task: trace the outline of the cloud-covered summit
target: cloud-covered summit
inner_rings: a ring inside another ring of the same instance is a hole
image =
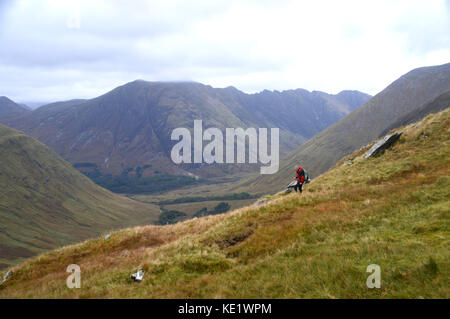
[[[133,1],[132,6],[129,1],[46,0],[28,1],[1,1],[0,10],[0,75],[0,93],[18,101],[49,101],[74,98],[89,98],[105,92],[119,84],[139,78],[166,81],[192,80],[220,87],[234,86],[247,92],[274,89],[302,88],[336,93],[344,89],[356,89],[373,94],[381,90],[383,86],[407,71],[418,66],[447,63],[450,56],[450,13],[448,1],[397,1],[360,2],[312,1]]]

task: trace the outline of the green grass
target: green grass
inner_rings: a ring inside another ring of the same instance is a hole
[[[343,159],[332,169],[307,185],[303,194],[279,194],[270,197],[268,203],[259,207],[251,206],[225,214],[196,219],[165,227],[151,226],[128,229],[117,232],[107,241],[101,238],[61,249],[27,261],[22,265],[14,268],[15,273],[8,282],[0,287],[0,298],[277,298],[450,298],[450,258],[449,254],[450,208],[450,110],[428,117],[416,128],[411,125],[402,129],[405,133],[394,146],[376,158],[364,159],[363,155],[370,145]],[[65,267],[73,262],[79,264],[82,270],[82,289],[70,290],[65,285],[66,278]],[[366,288],[366,267],[372,263],[381,266],[381,289]],[[139,267],[145,270],[144,280],[139,283],[132,282],[129,275]],[[343,165],[350,158],[353,165]]]
[[[235,200],[245,200],[254,199],[258,197],[257,195],[250,195],[249,193],[243,192],[242,193],[238,193],[225,195],[221,196],[211,196],[207,197],[203,196],[193,197],[185,197],[169,200],[161,201],[157,204],[162,205],[179,204],[184,203],[205,202],[212,201]]]
[[[146,177],[126,176],[128,175],[114,176],[110,175],[102,176],[104,175],[94,176],[86,172],[86,176],[90,178],[98,185],[116,193],[125,194],[147,194],[163,192],[188,186],[197,185],[205,182],[202,180],[198,180],[194,177],[163,174]]]
[[[28,257],[82,240],[95,237],[110,230],[150,223],[156,220],[160,212],[157,206],[137,202],[110,192],[97,186],[44,145],[20,132],[0,125],[0,268],[11,266],[24,261],[24,257]]]

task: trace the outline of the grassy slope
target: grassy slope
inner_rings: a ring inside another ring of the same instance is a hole
[[[450,90],[438,96],[436,99],[435,99],[425,104],[419,108],[407,114],[399,119],[393,124],[384,131],[382,135],[384,135],[391,130],[401,126],[407,125],[414,122],[418,121],[423,118],[427,115],[437,113],[446,109],[450,107]]]
[[[285,157],[281,159],[279,171],[275,174],[269,175],[263,175],[257,174],[238,183],[233,191],[241,191],[246,188],[259,193],[274,193],[278,189],[291,181],[295,175],[295,168],[301,165],[307,170],[313,179],[335,165],[339,159],[353,152],[376,139],[384,132],[406,116],[416,115],[420,118],[436,109],[433,105],[427,104],[424,109],[423,104],[431,102],[444,93],[450,91],[450,62],[443,65],[414,69],[398,79],[363,105],[338,122],[332,125],[303,144]]]
[[[28,261],[16,268],[14,276],[0,287],[0,298],[19,297],[153,297],[193,297],[336,298],[369,298],[402,297],[413,298],[450,298],[449,218],[450,196],[450,110],[426,117],[418,127],[408,126],[398,143],[377,158],[363,159],[363,155],[370,145],[343,159],[332,169],[309,184],[303,194],[275,195],[265,206],[244,208],[227,214],[191,220],[171,226],[149,226],[123,230],[116,233],[107,241],[101,238],[61,249]],[[65,268],[72,263],[80,264],[82,271],[82,289],[72,290],[65,287]],[[382,289],[368,289],[365,284],[367,278],[366,267],[373,263],[381,265]],[[129,277],[141,265],[146,273],[143,283],[133,283]],[[350,159],[353,165],[343,165],[344,161]]]
[[[30,110],[14,102],[8,98],[4,96],[0,96],[0,118],[2,121],[16,117],[23,115],[29,112]]]
[[[211,210],[219,204],[219,203],[224,202],[228,203],[231,207],[231,209],[237,209],[246,206],[250,205],[256,201],[255,199],[246,199],[242,200],[228,200],[208,201],[200,202],[186,203],[174,204],[164,205],[164,208],[168,210],[175,210],[180,211],[186,213],[191,218],[196,212],[205,207],[209,210]]]
[[[167,192],[155,194],[137,195],[127,195],[132,199],[146,203],[162,206],[166,209],[171,210],[177,210],[185,213],[190,216],[196,213],[200,209],[204,207],[211,209],[221,202],[226,202],[230,204],[232,209],[236,209],[253,204],[258,198],[234,200],[229,197],[234,194],[230,189],[234,182],[229,183],[211,184],[185,187]],[[189,197],[205,197],[210,199],[208,200],[195,202],[189,201]],[[175,204],[165,204],[159,202],[174,200],[182,199],[186,201]],[[221,197],[221,196],[226,198],[218,199],[214,199],[211,197]],[[256,193],[253,197],[260,197]]]
[[[0,125],[0,268],[22,262],[24,258],[52,249],[97,236],[105,231],[134,225],[147,224],[157,219],[160,210],[155,206],[143,204],[112,193],[97,186],[41,143],[18,131]]]

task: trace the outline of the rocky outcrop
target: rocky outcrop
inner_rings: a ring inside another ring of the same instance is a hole
[[[402,132],[396,132],[396,133],[388,135],[387,135],[372,146],[370,150],[365,154],[365,158],[373,157],[386,149],[390,147],[399,139],[402,134]]]
[[[7,279],[12,276],[13,272],[12,270],[11,270],[7,272],[4,277],[0,284],[4,284],[2,283],[6,282]]]

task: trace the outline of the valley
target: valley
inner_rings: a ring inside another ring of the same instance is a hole
[[[196,163],[177,165],[171,160],[171,151],[176,142],[171,140],[172,131],[177,128],[186,128],[193,133],[194,120],[202,120],[204,129],[217,128],[224,132],[226,128],[279,128],[280,140],[279,152],[281,157],[300,145],[306,140],[343,117],[368,100],[371,96],[357,91],[344,91],[335,95],[315,91],[311,92],[300,89],[280,92],[267,90],[253,94],[246,94],[232,87],[220,88],[193,82],[151,82],[136,80],[116,88],[96,98],[88,100],[73,100],[53,103],[42,106],[35,110],[0,118],[0,123],[22,131],[42,142],[54,150],[63,158],[93,178],[113,180],[121,176],[131,179],[159,175],[196,176],[212,180],[259,171],[257,166],[251,164],[241,165]]]
[[[325,316],[362,316],[396,307],[402,315],[435,312],[450,296],[450,0],[424,1],[215,1],[156,0],[112,1],[0,0],[0,249],[0,301],[5,311],[64,314],[69,309],[104,318],[110,310],[115,317],[138,312],[157,317],[217,317],[288,318],[309,312]]]
[[[449,172],[450,110],[425,117],[420,123],[399,128],[403,133],[399,141],[392,147],[375,158],[364,159],[370,144],[340,160],[335,167],[312,181],[302,195],[281,193],[266,197],[268,202],[260,207],[248,206],[229,213],[195,219],[167,226],[147,226],[125,229],[112,233],[108,241],[102,237],[49,252],[13,268],[13,276],[0,287],[0,298],[448,298],[448,261],[449,221],[448,211],[450,194]],[[82,289],[69,289],[65,286],[66,274],[63,267],[73,262],[81,266],[82,278]],[[366,289],[366,267],[374,263],[381,266],[382,282],[380,289]],[[130,279],[130,273],[141,267],[146,275],[139,284]]]
[[[301,246],[325,242],[324,253],[329,254],[330,241],[342,240],[329,224],[336,222],[344,228],[358,220],[368,227],[371,213],[384,215],[389,204],[401,211],[410,204],[393,198],[404,185],[403,178],[410,177],[413,184],[430,182],[429,195],[423,195],[418,188],[410,194],[430,198],[418,206],[436,210],[430,222],[437,220],[439,231],[446,231],[441,208],[449,204],[441,195],[449,191],[446,181],[448,138],[448,113],[450,85],[450,63],[439,66],[414,69],[371,98],[358,92],[350,91],[336,95],[298,90],[247,95],[233,88],[217,89],[197,83],[131,82],[95,99],[52,103],[31,111],[6,98],[0,99],[0,121],[17,129],[0,126],[1,165],[0,180],[3,186],[0,192],[0,267],[17,269],[19,282],[22,267],[39,267],[42,260],[54,265],[54,256],[66,261],[85,263],[85,258],[105,259],[98,253],[106,251],[121,255],[130,249],[134,257],[120,262],[103,260],[121,274],[130,267],[143,266],[146,271],[156,271],[146,258],[165,258],[174,254],[182,256],[164,269],[175,274],[181,284],[187,274],[214,281],[229,280],[227,276],[215,278],[215,273],[251,270],[250,262],[261,263],[264,254],[273,254],[274,249],[290,250],[282,245],[297,245],[294,233],[302,234]],[[239,125],[245,129],[256,126],[280,124],[280,165],[278,173],[265,175],[259,173],[260,165],[219,163],[186,163],[178,165],[171,160],[171,130],[182,124],[195,133],[195,118],[206,117],[202,124],[205,128]],[[392,150],[381,156],[388,162],[366,161],[359,159],[372,142],[406,124],[407,132]],[[314,179],[300,198],[297,194],[286,195],[282,192],[295,175],[294,170],[300,163]],[[311,112],[324,111],[323,116],[331,116],[326,128],[324,118],[314,116],[323,126],[312,125],[307,129],[290,124],[288,117],[303,108]],[[194,250],[209,251],[212,259],[189,261],[199,272],[186,269],[179,273],[189,259],[182,248],[173,248],[176,242],[182,244],[194,237]],[[84,296],[106,297],[131,293],[124,282],[118,279]],[[401,232],[388,227],[394,222],[404,223],[403,216],[428,229],[422,209],[412,211],[385,224],[389,232]],[[208,291],[192,292],[188,286],[178,296],[158,287],[151,297],[211,297]],[[429,263],[443,265],[441,249],[437,245]],[[0,286],[0,295],[19,296],[21,289],[6,290]],[[315,288],[316,295],[298,292],[291,296],[311,297],[328,295]],[[370,166],[388,176],[385,182],[369,172]],[[305,97],[323,99],[318,105],[302,104]],[[26,297],[50,296],[44,287],[43,294],[31,292]],[[106,233],[117,239],[107,243],[100,240]],[[49,284],[61,297],[71,294]],[[262,289],[269,298],[278,296],[276,291]],[[242,297],[253,297],[253,293],[241,287]],[[328,236],[314,228],[327,227]],[[262,102],[261,111],[256,110],[255,101]],[[411,170],[425,171],[418,175],[409,175]],[[230,296],[225,289],[220,292],[221,297]],[[340,296],[347,296],[345,291],[335,291]],[[341,182],[338,177],[345,173],[347,177]],[[284,215],[293,223],[284,224]],[[73,250],[87,250],[80,255]],[[141,296],[139,289],[131,296]],[[363,231],[354,224],[356,233]],[[422,91],[423,83],[431,84]],[[98,280],[92,278],[93,288]],[[278,111],[270,110],[277,105]]]

